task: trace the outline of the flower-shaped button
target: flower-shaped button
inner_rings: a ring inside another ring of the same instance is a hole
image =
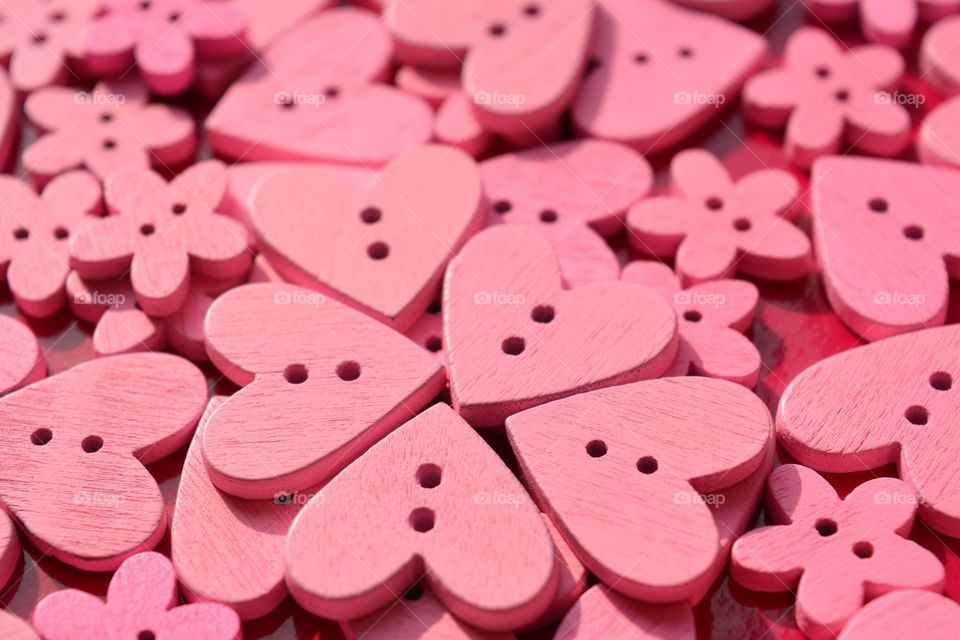
[[[26,314],[33,317],[48,317],[58,312],[66,302],[64,285],[70,270],[68,244],[69,238],[95,219],[91,214],[99,213],[101,206],[101,190],[97,180],[85,171],[74,171],[56,178],[39,196],[26,184],[10,176],[0,176],[0,268],[19,308]]]
[[[207,2],[203,0],[107,0],[107,14],[90,25],[86,44],[86,60],[94,73],[107,76],[122,74],[136,62],[151,90],[160,95],[177,95],[192,86],[195,75],[195,58],[225,57],[245,50],[246,14],[231,2]]]
[[[759,296],[756,286],[746,281],[726,279],[704,283],[682,291],[678,277],[667,266],[657,261],[634,261],[624,268],[620,279],[654,288],[672,301],[678,316],[679,349],[674,362],[662,377],[683,376],[692,374],[728,380],[753,388],[758,380],[761,361],[757,347],[742,334],[752,323]]]
[[[58,174],[74,168],[85,167],[102,180],[115,169],[126,167],[148,167],[152,164],[163,165],[178,165],[192,159],[196,148],[195,128],[193,120],[185,111],[162,104],[147,103],[147,91],[139,81],[99,83],[90,93],[64,87],[49,87],[33,93],[23,105],[28,119],[43,134],[23,151],[23,164],[35,182],[42,184]]]
[[[84,39],[88,22],[94,17],[101,4],[101,0],[56,0],[49,2],[12,2],[3,4],[3,19],[0,23],[0,57],[9,61],[11,79],[18,92],[25,93],[66,80],[68,76],[67,64],[81,60],[84,52]]]
[[[208,161],[193,166],[169,184],[158,174],[146,169],[133,169],[114,172],[105,183],[105,198],[112,215],[94,222],[70,241],[71,265],[81,277],[96,280],[120,278],[129,272],[134,291],[142,309],[151,316],[164,317],[174,313],[185,303],[190,283],[190,272],[216,279],[242,277],[250,267],[252,255],[248,249],[248,235],[241,223],[214,212],[223,199],[226,187],[225,168],[219,161]]]
[[[732,276],[737,272],[771,280],[792,280],[806,275],[811,261],[809,239],[787,219],[797,198],[798,186],[794,176],[782,170],[764,170],[753,172],[736,182],[732,181],[722,164],[706,151],[695,149],[679,153],[670,164],[675,195],[640,200],[628,213],[627,221],[632,246],[643,253],[662,258],[676,257],[676,269],[686,285]]]
[[[242,637],[239,617],[232,609],[223,604],[202,602],[178,606],[177,580],[170,561],[157,552],[144,552],[127,559],[119,568],[109,583],[106,602],[79,589],[69,589],[51,593],[38,604],[33,615],[34,624],[42,637],[48,640],[64,640],[80,638],[140,638],[203,638],[207,640],[238,640]]]
[[[736,581],[749,588],[764,591],[796,590],[796,621],[802,632],[814,640],[833,638],[866,601],[896,589],[918,588],[940,591],[944,580],[944,568],[934,554],[907,538],[914,522],[918,499],[909,485],[895,478],[878,478],[862,484],[841,500],[828,482],[810,468],[789,464],[776,468],[769,478],[766,510],[776,524],[749,532],[737,540],[732,548],[731,574]]]
[[[808,169],[817,157],[838,153],[843,141],[870,155],[895,156],[902,152],[909,142],[910,117],[890,92],[896,88],[904,69],[903,59],[895,49],[881,45],[860,46],[845,52],[825,31],[807,27],[798,29],[787,43],[783,67],[758,74],[746,83],[743,94],[747,117],[763,127],[786,127],[786,152],[797,165]]]

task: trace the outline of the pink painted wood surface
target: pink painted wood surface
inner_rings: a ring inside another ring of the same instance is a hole
[[[0,635],[7,640],[39,640],[39,637],[34,631],[29,624],[16,616],[5,611],[0,611]]]
[[[870,602],[854,616],[840,634],[837,640],[868,640],[908,638],[915,640],[943,640],[960,635],[960,606],[954,601],[941,595],[921,590],[903,590],[884,595]]]
[[[0,70],[0,163],[5,167],[10,166],[12,158],[18,151],[19,137],[19,112],[20,106],[15,92],[5,71]]]
[[[901,49],[906,48],[912,41],[919,19],[932,22],[960,9],[960,3],[952,0],[815,0],[808,5],[810,11],[827,25],[833,26],[853,20],[858,20],[863,34],[869,41]]]
[[[669,267],[662,263],[653,261],[634,261],[623,267],[622,280],[654,288],[673,304],[678,316],[679,349],[675,360],[664,376],[700,375],[728,380],[753,388],[758,380],[761,363],[760,354],[752,342],[742,334],[753,324],[759,294],[755,285],[746,281],[732,280],[713,281],[682,290],[679,279]]]
[[[746,116],[754,123],[769,128],[784,128],[785,151],[794,163],[807,170],[818,157],[839,153],[847,144],[868,155],[896,156],[906,148],[910,139],[910,118],[906,108],[891,96],[898,87],[904,70],[904,60],[897,51],[884,45],[867,45],[846,49],[827,32],[813,27],[803,27],[794,32],[787,44],[780,66],[753,76],[744,87],[743,98]]]
[[[211,147],[220,156],[246,160],[323,161],[357,165],[382,166],[395,156],[424,144],[431,137],[432,111],[422,99],[378,82],[387,78],[394,47],[389,34],[375,13],[347,7],[321,12],[272,44],[227,92],[204,123]]]
[[[70,239],[70,264],[85,279],[119,278],[129,273],[137,301],[146,313],[160,317],[170,316],[183,306],[189,292],[191,271],[203,277],[223,279],[239,278],[246,274],[252,260],[247,232],[241,224],[226,216],[213,213],[224,198],[226,186],[225,167],[218,161],[207,161],[193,166],[168,183],[159,175],[147,169],[130,169],[113,173],[104,184],[105,198],[112,215],[88,225]]]
[[[894,337],[829,358],[807,369],[790,384],[782,399],[777,418],[778,441],[797,461],[821,471],[848,472],[897,464],[900,477],[917,491],[920,517],[933,528],[945,534],[960,538],[960,495],[954,490],[960,447],[956,439],[945,435],[959,412],[952,388],[960,375],[951,353],[960,346],[960,327],[953,325]]]
[[[85,42],[85,61],[92,72],[99,76],[115,76],[127,73],[135,63],[152,92],[162,96],[176,95],[186,91],[194,83],[196,58],[222,58],[246,52],[245,32],[247,27],[247,16],[240,8],[227,1],[208,2],[204,0],[105,0],[106,13],[90,25]]]
[[[102,212],[101,191],[98,181],[86,171],[74,171],[61,175],[50,183],[39,197],[30,186],[10,176],[0,176],[0,189],[3,193],[4,206],[0,210],[0,268],[18,306],[27,316],[43,318],[55,315],[67,302],[64,285],[70,270],[68,242]]]
[[[219,99],[232,83],[246,68],[250,63],[273,43],[312,15],[335,4],[334,0],[285,0],[281,3],[270,0],[233,0],[231,4],[247,16],[247,27],[244,32],[246,50],[234,52],[227,58],[198,60],[195,69],[195,85],[204,99],[211,101]]]
[[[619,265],[616,255],[598,234],[611,235],[621,230],[627,209],[635,202],[648,194],[653,184],[652,170],[646,160],[632,149],[619,144],[596,140],[577,140],[501,155],[481,163],[481,173],[490,206],[486,224],[512,223],[534,226],[550,239],[559,256],[564,283],[571,287],[618,279]]]
[[[152,318],[137,307],[135,294],[129,280],[85,280],[72,270],[66,281],[66,290],[71,310],[79,319],[94,325],[92,337],[94,353],[99,357],[144,351],[160,351],[167,345],[166,327],[162,319]]]
[[[918,64],[924,77],[942,93],[949,96],[960,94],[960,51],[956,51],[953,46],[960,35],[960,17],[949,17],[938,22],[929,29],[924,36],[921,45]]]
[[[254,193],[251,220],[265,255],[286,280],[322,291],[403,332],[420,316],[438,293],[445,266],[462,245],[482,224],[484,194],[477,166],[468,155],[453,149],[432,145],[399,156],[383,169],[369,190],[333,176],[319,176],[314,172],[286,171],[266,178]]]
[[[854,331],[869,341],[930,326],[943,324],[946,317],[950,277],[960,276],[960,253],[955,246],[960,234],[960,224],[954,214],[954,203],[960,196],[960,174],[953,170],[925,167],[912,163],[861,158],[831,158],[820,160],[814,167],[811,184],[814,239],[828,297],[835,312]]]
[[[435,115],[433,130],[435,141],[457,148],[474,157],[480,156],[490,145],[492,141],[492,136],[477,118],[473,102],[466,93],[458,92],[447,98],[438,108]]]
[[[185,360],[168,354],[137,354],[90,361],[0,398],[0,411],[9,415],[8,426],[0,435],[6,462],[0,469],[0,499],[33,543],[49,555],[83,570],[101,571],[114,570],[128,556],[156,545],[166,529],[166,517],[157,483],[142,465],[161,459],[187,443],[206,402],[206,385],[200,370]]]
[[[556,0],[531,4],[525,0],[463,0],[456,2],[441,0],[398,0],[385,8],[384,20],[392,32],[401,62],[413,65],[456,69],[462,64],[462,84],[474,107],[474,113],[484,128],[519,141],[533,141],[538,136],[550,136],[562,114],[574,97],[584,69],[593,20],[594,4],[591,0]]]
[[[449,611],[468,623],[494,632],[515,629],[537,620],[549,606],[557,588],[558,570],[552,542],[540,515],[521,485],[484,441],[446,405],[437,404],[387,436],[324,487],[308,502],[294,523],[287,541],[287,584],[298,603],[315,614],[334,619],[349,619],[365,615],[387,605],[421,577]],[[355,544],[359,534],[365,537],[362,547]]]
[[[394,81],[399,88],[422,98],[435,108],[439,107],[447,98],[462,91],[461,74],[455,70],[417,67],[403,64],[396,72]]]
[[[460,621],[446,610],[441,602],[428,590],[419,587],[410,589],[398,600],[384,611],[377,612],[354,621],[341,623],[341,627],[347,640],[416,640],[424,638],[431,638],[437,640],[513,640],[516,636],[507,632],[490,632],[482,630]]]
[[[178,606],[177,579],[169,560],[157,552],[143,552],[126,560],[111,579],[106,602],[82,590],[69,589],[50,594],[39,603],[33,615],[34,623],[44,640],[79,640],[85,638],[161,638],[202,638],[210,640],[240,640],[242,636],[240,621],[236,613],[226,606],[214,603],[197,603]]]
[[[932,553],[906,537],[912,528],[917,506],[917,496],[908,484],[893,478],[878,478],[862,484],[841,500],[825,479],[807,467],[790,464],[776,468],[769,478],[765,507],[775,525],[760,528],[744,534],[733,545],[731,560],[731,576],[746,587],[761,591],[796,591],[796,619],[800,629],[813,640],[833,639],[864,602],[894,589],[917,588],[941,591],[944,580],[944,568]]]
[[[21,553],[21,544],[15,526],[9,515],[4,511],[0,511],[0,587],[4,587],[10,579],[18,564]],[[2,633],[4,629],[2,620],[0,622],[0,637],[7,638]]]
[[[593,640],[601,637],[607,640],[697,640],[692,612],[688,604],[647,604],[628,599],[600,584],[589,589],[567,614],[554,636],[555,640]]]
[[[587,75],[573,105],[572,122],[580,135],[622,142],[646,153],[673,147],[721,113],[720,107],[734,99],[748,76],[765,63],[768,44],[757,34],[714,16],[688,11],[663,2],[637,2],[633,0],[600,0],[589,57],[598,63]]]
[[[527,225],[488,228],[475,236],[448,265],[444,287],[444,338],[448,356],[451,394],[454,408],[474,426],[499,426],[508,415],[544,402],[596,388],[659,376],[672,362],[677,351],[676,318],[671,305],[650,289],[622,282],[602,283],[569,291],[562,290],[559,262],[549,240]]]
[[[750,477],[763,463],[772,444],[772,421],[764,404],[741,385],[704,378],[669,378],[609,388],[563,399],[509,417],[505,424],[528,488],[588,569],[615,590],[630,597],[653,602],[683,601],[701,595],[717,574],[711,570],[722,551],[721,536],[710,503],[702,496],[734,485]]]
[[[642,200],[632,207],[627,215],[628,236],[633,248],[647,255],[662,258],[676,257],[676,269],[686,285],[742,274],[771,280],[793,280],[804,276],[813,264],[807,235],[791,223],[799,193],[798,181],[788,172],[777,169],[764,169],[748,174],[736,182],[732,180],[723,165],[709,152],[697,148],[678,153],[670,163],[673,195],[658,196]]]
[[[46,374],[46,366],[44,357],[37,339],[31,330],[24,324],[13,318],[2,316],[0,320],[0,396],[44,378]],[[0,570],[0,586],[4,582],[2,578],[2,570]],[[4,564],[0,559],[0,565]]]
[[[271,500],[244,500],[219,491],[211,481],[204,464],[201,451],[203,431],[212,414],[227,398],[217,395],[209,403],[185,460],[171,526],[171,558],[185,594],[192,601],[218,602],[232,607],[244,621],[260,617],[275,609],[288,594],[284,579],[284,545],[290,525],[310,494],[280,495]]]
[[[960,124],[960,97],[955,96],[938,105],[925,118],[917,134],[917,153],[921,162],[929,165],[949,167],[955,169],[960,168]]]
[[[42,185],[58,174],[77,168],[86,168],[103,181],[112,171],[122,168],[157,166],[176,166],[193,159],[197,144],[193,119],[183,110],[163,104],[149,103],[147,89],[139,80],[101,82],[89,93],[66,87],[51,87],[33,92],[23,105],[26,117],[38,130],[41,135],[23,150],[22,163],[35,183]]]
[[[443,338],[443,319],[441,301],[437,299],[430,303],[426,311],[419,319],[415,321],[405,333],[407,337],[431,353],[446,367],[447,361],[446,350]]]
[[[730,20],[747,21],[771,10],[777,3],[773,0],[674,0],[677,4],[700,11],[711,13]]]
[[[52,2],[39,3],[26,0],[11,0],[3,5],[3,19],[0,23],[0,59],[9,69],[13,86],[22,95],[52,84],[63,84],[71,77],[67,66],[76,65],[84,57],[86,31],[90,21],[102,7],[102,0],[56,0]]]
[[[228,280],[215,280],[193,276],[187,297],[180,309],[165,319],[166,337],[171,347],[178,353],[195,362],[205,362],[209,360],[205,346],[204,324],[206,315],[216,298],[243,282],[244,278],[235,278]]]
[[[370,446],[426,405],[443,388],[444,369],[429,353],[373,319],[316,292],[287,284],[257,284],[238,287],[217,298],[206,317],[207,350],[213,364],[243,389],[231,396],[211,418],[204,433],[203,453],[211,479],[221,489],[238,496],[261,499],[301,490],[330,478]],[[317,424],[327,425],[318,432]]]
[[[318,163],[292,162],[249,162],[230,165],[227,170],[227,190],[223,201],[218,209],[242,223],[251,235],[251,241],[255,243],[254,230],[250,219],[253,203],[252,199],[256,189],[262,181],[271,175],[293,169],[306,172],[314,172],[318,175],[329,174],[344,181],[350,182],[361,188],[368,188],[375,183],[378,172],[364,167]]]

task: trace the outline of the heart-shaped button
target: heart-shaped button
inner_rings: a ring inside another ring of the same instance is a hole
[[[332,480],[309,501],[295,521],[287,541],[287,583],[295,599],[310,612],[333,619],[350,619],[365,615],[390,603],[420,578],[452,613],[469,623],[490,630],[516,629],[534,621],[547,609],[556,591],[558,576],[553,544],[538,510],[515,477],[478,434],[446,405],[438,404],[397,429]],[[354,544],[360,535],[366,542],[361,546]]]
[[[868,341],[943,323],[946,317],[950,277],[960,277],[960,221],[955,214],[955,204],[960,198],[960,175],[955,170],[921,166],[913,163],[850,156],[824,158],[815,164],[811,180],[814,239],[830,304],[845,324]]]
[[[316,289],[355,307],[403,332],[421,315],[438,292],[443,271],[448,261],[482,223],[483,190],[475,161],[459,150],[432,145],[401,155],[382,170],[369,191],[335,176],[292,170],[270,176],[260,184],[253,198],[252,222],[261,245],[270,262],[286,280]]]
[[[596,388],[659,376],[673,361],[677,348],[677,322],[673,307],[652,289],[623,282],[601,283],[564,292],[559,263],[550,241],[528,225],[500,225],[477,234],[448,266],[444,289],[444,329],[453,406],[474,426],[500,426],[508,415],[547,401]]]
[[[270,46],[227,92],[208,117],[204,126],[211,145],[220,156],[248,161],[261,160],[329,161],[358,165],[381,166],[399,153],[418,147],[430,139],[433,115],[427,102],[379,82],[388,76],[394,47],[389,34],[377,15],[356,8],[344,7],[318,13]]]
[[[960,347],[960,326],[952,325],[897,336],[839,354],[815,364],[795,379],[783,394],[777,416],[778,441],[799,462],[820,471],[842,473],[876,468],[897,463],[900,477],[917,491],[920,517],[933,528],[949,536],[960,537],[960,494],[956,490],[955,478],[960,471],[960,442],[950,434],[960,415],[956,384],[960,374],[954,354]]]
[[[264,499],[305,489],[328,479],[433,399],[444,386],[444,369],[431,354],[384,325],[320,293],[286,284],[249,284],[221,294],[208,311],[205,324],[207,351],[213,363],[243,389],[231,396],[211,417],[203,437],[203,453],[210,478],[219,488],[240,497]],[[318,431],[318,420],[328,426]]]
[[[529,489],[588,569],[615,590],[631,598],[654,602],[688,601],[701,596],[722,567],[727,532],[720,527],[714,510],[726,501],[710,497],[749,478],[765,465],[773,445],[772,421],[766,406],[749,390],[732,382],[696,377],[643,381],[565,398],[509,417],[505,427]],[[747,504],[743,514],[749,514],[754,505]]]
[[[105,571],[114,569],[127,557],[156,545],[166,530],[165,505],[156,481],[143,465],[165,457],[187,443],[207,401],[207,385],[201,372],[191,363],[175,355],[153,353],[117,356],[89,361],[1,398],[0,411],[7,426],[0,435],[6,461],[0,467],[0,500],[35,544],[44,552],[83,570]],[[56,482],[38,483],[24,480],[43,477],[56,478]]]

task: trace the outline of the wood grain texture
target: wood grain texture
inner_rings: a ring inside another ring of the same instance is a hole
[[[27,316],[43,318],[56,314],[66,303],[64,285],[70,270],[68,245],[69,239],[94,220],[102,209],[100,185],[96,179],[85,171],[74,171],[62,175],[48,185],[39,197],[30,186],[11,176],[0,176],[0,189],[3,193],[4,206],[0,210],[0,273],[8,285],[18,307]]]
[[[776,468],[769,478],[765,507],[775,525],[756,529],[741,536],[733,545],[730,570],[733,578],[748,588],[763,591],[796,591],[795,615],[799,628],[812,640],[828,640],[835,637],[864,602],[895,589],[918,588],[939,592],[944,585],[944,567],[934,554],[907,538],[913,525],[917,504],[916,496],[910,486],[896,478],[878,478],[862,484],[841,500],[827,481],[810,468],[789,464]]]
[[[927,114],[917,134],[917,152],[921,162],[928,165],[956,168],[960,168],[960,114],[960,97],[954,97],[943,102]],[[960,37],[960,28],[958,28],[958,37]]]
[[[165,330],[168,343],[178,353],[195,362],[205,362],[209,360],[205,345],[205,330],[204,326],[206,315],[216,298],[246,280],[246,273],[243,278],[234,278],[227,280],[217,280],[200,277],[192,277],[190,287],[184,304],[172,315],[164,319]]]
[[[945,323],[950,278],[960,276],[960,253],[955,244],[960,235],[960,224],[953,212],[955,202],[960,196],[960,174],[952,170],[920,166],[914,163],[860,158],[830,157],[819,161],[814,168],[811,185],[814,240],[828,298],[833,309],[848,327],[867,340],[874,340]]]
[[[70,264],[83,279],[113,279],[129,275],[137,300],[144,312],[155,317],[169,317],[182,307],[188,296],[191,272],[203,277],[225,280],[244,277],[252,261],[247,232],[240,223],[214,212],[223,199],[226,187],[225,166],[218,161],[207,161],[192,166],[168,184],[161,176],[147,169],[131,169],[114,172],[104,183],[105,200],[112,215],[89,224],[70,239]]]
[[[589,56],[600,63],[585,79],[573,105],[572,122],[580,135],[611,140],[630,145],[645,153],[663,150],[674,146],[721,113],[719,108],[734,99],[745,80],[766,62],[767,44],[758,34],[716,17],[689,11],[660,2],[636,2],[632,0],[601,0],[598,4],[596,19]]]
[[[284,284],[256,284],[238,287],[217,298],[206,317],[207,351],[213,363],[234,382],[244,387],[214,413],[204,432],[203,453],[211,479],[220,489],[241,497],[262,499],[306,489],[329,478],[432,400],[444,385],[444,368],[427,352],[384,325],[314,291]]]
[[[391,433],[326,485],[309,501],[294,523],[287,541],[287,583],[297,603],[315,614],[339,620],[361,617],[389,604],[420,578],[450,612],[468,623],[494,632],[515,629],[536,621],[550,605],[557,587],[558,571],[552,542],[540,515],[519,482],[483,440],[446,405],[437,404]]]
[[[960,37],[960,16],[944,18],[932,26],[923,37],[920,47],[918,65],[923,76],[943,94],[949,96],[960,94],[960,52],[953,50],[952,44]]]
[[[43,640],[79,640],[87,638],[119,639],[124,638],[202,638],[210,640],[240,640],[243,636],[237,613],[225,606],[215,603],[196,603],[178,606],[177,581],[170,560],[157,552],[144,552],[127,559],[116,572],[110,582],[106,602],[84,591],[73,589],[58,591],[46,596],[34,610],[33,621]]]
[[[624,267],[621,278],[626,281],[654,288],[674,305],[678,320],[679,347],[677,355],[664,377],[683,376],[691,374],[723,379],[754,388],[759,378],[761,359],[756,346],[741,333],[752,326],[759,296],[756,286],[749,282],[737,280],[719,280],[696,285],[685,290],[681,289],[679,279],[669,267],[662,263],[653,261],[634,261]]]
[[[546,514],[541,514],[554,546],[554,554],[557,560],[558,578],[556,594],[547,610],[534,622],[524,630],[544,628],[554,624],[561,620],[574,605],[586,589],[589,576],[587,569],[579,559]]]
[[[0,611],[0,635],[6,640],[40,640],[38,635],[33,630],[28,623],[14,615],[5,611]]]
[[[910,117],[905,107],[891,97],[891,92],[898,88],[904,69],[904,60],[895,49],[882,45],[867,45],[850,49],[841,46],[828,32],[812,27],[803,27],[794,32],[787,44],[781,67],[756,74],[744,86],[743,98],[746,116],[755,123],[767,127],[785,127],[785,153],[801,168],[810,168],[817,158],[839,153],[847,144],[866,154],[882,156],[897,156],[908,146],[910,137]]]
[[[611,235],[622,230],[627,208],[648,194],[653,184],[652,170],[646,160],[632,149],[616,143],[594,140],[577,140],[500,155],[481,163],[481,173],[490,206],[486,224],[526,224],[537,228],[550,239],[557,251],[565,284],[572,287],[618,279],[619,271],[617,257],[598,234]]]
[[[305,172],[315,171],[318,176],[329,174],[337,178],[354,184],[360,188],[368,188],[373,185],[377,177],[377,171],[358,166],[338,165],[326,163],[288,162],[245,162],[229,166],[227,170],[227,190],[223,201],[217,210],[231,216],[243,224],[250,234],[252,243],[257,243],[252,223],[250,219],[253,202],[252,198],[257,186],[270,175],[293,169]]]
[[[0,320],[0,396],[42,379],[46,376],[46,366],[43,353],[36,337],[26,325],[13,318],[2,316]]]
[[[491,632],[482,630],[460,621],[446,610],[441,602],[429,591],[421,587],[415,591],[411,589],[385,610],[374,613],[357,620],[341,623],[341,628],[347,640],[416,640],[427,638],[434,640],[513,640],[516,636],[507,632]]]
[[[604,585],[594,585],[576,603],[563,620],[554,637],[555,640],[593,640],[599,638],[606,640],[696,640],[696,633],[692,611],[688,604],[656,605],[637,602],[621,596]]]
[[[214,2],[182,0],[152,0],[148,3],[132,0],[104,0],[106,12],[93,21],[86,33],[84,59],[90,70],[99,77],[123,75],[135,64],[152,92],[161,96],[172,96],[182,93],[191,87],[194,81],[197,58],[222,58],[245,53],[247,47],[245,35],[248,18],[241,8],[230,2]]]
[[[24,149],[22,161],[32,180],[41,186],[58,174],[77,168],[86,168],[101,180],[119,168],[159,166],[177,166],[193,159],[197,145],[194,121],[186,111],[169,105],[148,102],[148,90],[137,78],[121,81],[105,81],[97,84],[89,94],[65,87],[49,87],[32,93],[24,104],[25,116],[42,134]]]
[[[0,464],[0,499],[29,538],[45,553],[82,570],[103,571],[115,569],[125,558],[157,544],[166,529],[165,507],[156,482],[143,465],[164,457],[188,443],[208,397],[202,373],[190,362],[169,354],[134,354],[94,360],[0,398],[0,414],[6,415],[7,428],[0,432],[0,445],[6,453]]]
[[[955,385],[960,377],[953,354],[960,345],[960,327],[953,325],[891,338],[828,358],[807,369],[790,384],[781,400],[777,418],[778,441],[797,461],[822,472],[849,472],[897,464],[900,477],[914,488],[919,496],[919,516],[934,529],[951,536],[960,536],[960,497],[955,489],[960,472],[960,446],[949,430],[958,417]]]
[[[377,15],[364,10],[344,7],[318,13],[270,46],[221,99],[204,124],[212,148],[223,157],[246,160],[321,161],[380,167],[397,155],[423,145],[431,136],[432,112],[426,101],[379,82],[387,78],[393,51],[392,39]]]
[[[293,519],[311,494],[278,495],[271,500],[244,500],[219,491],[211,481],[205,467],[201,451],[203,430],[210,416],[227,398],[218,396],[211,399],[188,451],[181,476],[171,527],[171,558],[184,592],[191,601],[219,602],[233,608],[243,620],[258,618],[273,610],[288,594],[284,579],[284,542]]]
[[[915,640],[946,640],[960,636],[960,606],[954,601],[941,595],[921,590],[903,590],[884,595],[870,602],[859,611],[839,635],[837,640],[870,640],[908,638]]]
[[[676,317],[671,305],[649,288],[621,282],[601,283],[567,291],[562,290],[560,268],[553,247],[547,238],[525,224],[489,228],[476,235],[448,266],[444,287],[444,340],[447,348],[452,401],[459,414],[476,426],[499,426],[508,415],[547,401],[596,388],[659,376],[672,363],[677,350]]]
[[[742,274],[772,280],[794,280],[806,275],[812,265],[810,243],[805,234],[791,223],[799,194],[799,184],[791,174],[783,170],[765,169],[751,173],[734,182],[718,159],[707,151],[693,149],[680,152],[672,160],[670,166],[672,194],[645,199],[635,204],[626,215],[631,245],[643,254],[660,258],[675,258],[677,271],[685,286]]]
[[[408,338],[431,353],[446,367],[447,363],[446,347],[443,338],[443,319],[441,301],[437,299],[430,303],[425,313],[417,320],[411,326],[405,333]]]
[[[474,160],[462,152],[432,144],[399,156],[383,169],[369,190],[338,178],[293,170],[271,175],[258,185],[254,198],[251,219],[263,251],[272,264],[286,280],[318,290],[368,314],[402,332],[420,316],[438,293],[446,264],[470,236],[481,226],[484,198],[480,177]]]
[[[675,602],[700,597],[716,576],[716,559],[723,551],[712,502],[703,497],[747,479],[762,466],[772,445],[772,419],[761,401],[741,385],[705,378],[668,378],[603,389],[559,400],[509,417],[506,422],[508,436],[519,461],[526,485],[588,569],[613,589],[629,597],[655,602]]]
[[[530,140],[532,136],[550,133],[575,95],[584,68],[593,20],[594,2],[590,0],[555,0],[533,6],[523,0],[464,0],[452,3],[444,0],[396,0],[385,9],[384,19],[396,42],[398,56],[405,64],[456,69],[462,60],[462,85],[474,106],[476,117],[484,128],[516,140]]]
[[[69,76],[68,64],[76,64],[84,54],[84,35],[91,19],[101,8],[102,0],[57,0],[44,4],[29,2],[10,2],[4,5],[4,25],[0,32],[0,50],[10,71],[11,82],[19,95],[25,95],[40,88],[56,84],[65,84]],[[38,46],[38,39],[41,35],[43,46]]]

